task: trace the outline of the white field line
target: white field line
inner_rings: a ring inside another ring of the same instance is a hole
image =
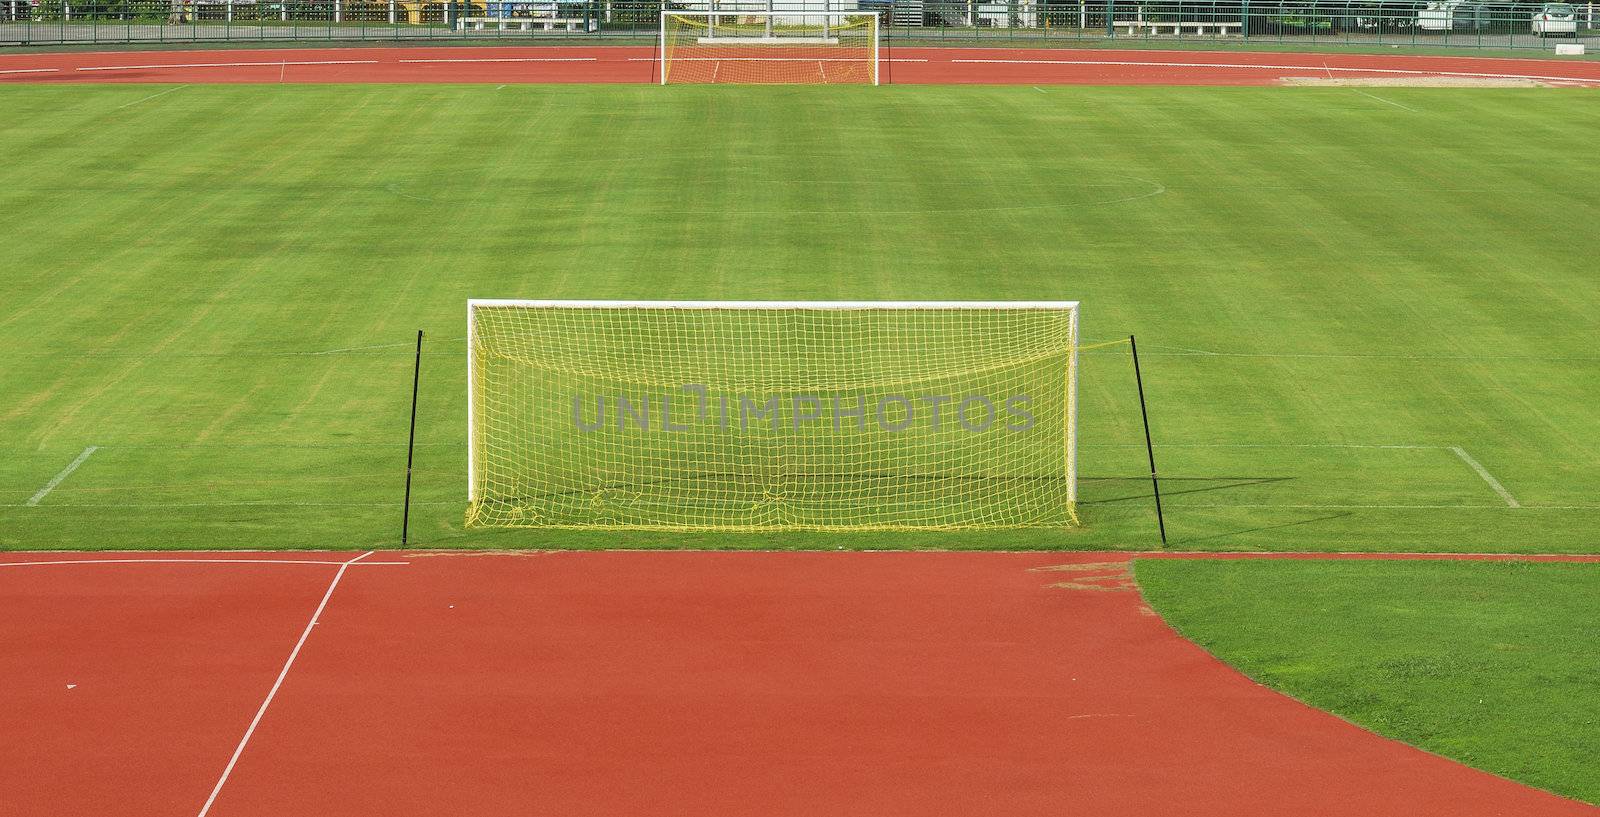
[[[1523,355],[1449,355],[1366,353],[1310,353],[1224,352],[1172,347],[1168,349],[1157,348],[1141,353],[1147,356],[1184,357],[1217,357],[1283,359],[1333,359],[1431,361],[1466,361],[1470,362],[1535,360],[1561,362],[1589,362],[1600,361],[1600,356],[1545,356]],[[1096,350],[1081,351],[1088,355],[1120,355],[1120,350]]]
[[[221,559],[206,558],[196,559],[159,558],[157,559],[77,559],[15,562],[0,562],[0,568],[15,567],[77,565],[136,564],[208,564],[279,565],[306,565],[339,566],[346,562],[321,560]],[[382,562],[372,561],[360,563],[359,567],[408,565],[408,562]]]
[[[1359,88],[1352,88],[1350,89],[1361,95],[1388,105],[1414,113],[1421,113],[1421,111],[1402,104],[1376,95]]]
[[[399,501],[373,502],[328,502],[281,500],[240,500],[235,501],[154,503],[118,503],[114,504],[92,503],[53,503],[47,506],[38,506],[43,509],[112,510],[135,508],[198,508],[221,507],[400,507],[403,503]],[[412,505],[440,506],[460,503],[448,501],[423,501],[413,500]],[[0,504],[0,508],[34,507],[26,503]]]
[[[198,817],[206,817],[232,772],[249,741],[275,697],[298,655],[346,571],[351,565],[368,556],[372,555],[375,551],[368,551],[341,564],[268,693],[236,748],[211,793],[198,813]]]
[[[293,65],[335,65],[378,64],[380,60],[324,60],[322,61],[276,61],[209,63],[160,64],[102,66],[88,66],[78,67],[74,70],[86,72],[129,70],[142,70],[164,68],[216,68],[239,67],[273,67]]]
[[[30,68],[28,69],[6,69],[0,70],[0,74],[24,74],[41,73],[58,72],[62,69],[54,68]]]
[[[949,61],[954,63],[1021,64],[1198,68],[1313,71],[1318,66],[1265,64],[1167,62],[1124,60],[1054,60],[959,58]],[[1389,74],[1423,76],[1447,76],[1501,79],[1525,79],[1600,83],[1600,79],[1579,77],[1500,73],[1365,67],[1328,67],[1326,71],[1363,74]]]
[[[1600,505],[1564,505],[1512,506],[1495,504],[1491,505],[1451,504],[1340,504],[1232,503],[1175,503],[1167,507],[1199,508],[1286,509],[1384,509],[1407,510],[1462,510],[1507,511],[1514,509],[1525,511],[1589,511],[1600,510]]]
[[[401,342],[349,347],[325,350],[288,352],[283,354],[297,356],[322,356],[369,350],[405,347],[410,348],[413,344],[409,342]]]
[[[1478,474],[1505,502],[1510,508],[1518,508],[1522,507],[1512,494],[1480,463],[1461,447],[1452,445],[1449,449]]]
[[[98,450],[98,446],[88,446],[76,458],[30,498],[24,504],[29,507],[37,505],[86,461],[94,452]]]
[[[1173,448],[1214,448],[1218,449],[1237,448],[1295,448],[1405,450],[1449,450],[1464,462],[1498,494],[1508,507],[1520,509],[1525,507],[1480,463],[1461,446],[1386,444],[1304,443],[1208,443],[1179,444],[1159,444],[1154,447]],[[1182,507],[1277,507],[1300,508],[1481,508],[1498,506],[1464,505],[1298,505],[1276,504],[1252,505],[1187,505],[1180,503]],[[1573,505],[1551,506],[1536,506],[1540,509],[1580,510],[1600,508],[1600,505]],[[1079,447],[1143,447],[1136,443],[1107,444],[1085,443]]]
[[[549,58],[444,58],[422,59],[399,59],[398,63],[415,63],[419,64],[434,63],[509,63],[532,62],[593,62],[598,61],[598,57],[551,57]]]
[[[185,85],[181,85],[176,87],[167,89],[117,106],[114,110],[118,110],[148,101],[191,86]]]
[[[1158,443],[1153,447],[1172,448],[1318,448],[1341,449],[1383,449],[1406,450],[1442,450],[1450,447],[1439,445],[1331,443]],[[1135,447],[1144,448],[1144,443],[1079,443],[1079,447],[1116,447],[1120,448]]]

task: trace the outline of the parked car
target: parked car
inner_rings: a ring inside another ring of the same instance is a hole
[[[1491,13],[1488,6],[1456,0],[1447,0],[1443,2],[1431,2],[1418,12],[1416,27],[1425,31],[1479,30],[1489,28],[1491,20]]]
[[[1547,3],[1532,15],[1531,27],[1532,33],[1540,37],[1555,35],[1577,36],[1577,20],[1575,8],[1571,4],[1561,3]]]

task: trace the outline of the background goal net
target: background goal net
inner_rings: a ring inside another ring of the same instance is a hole
[[[879,84],[879,16],[872,12],[770,11],[766,12],[692,11],[669,10],[661,12],[659,54],[660,83],[788,83],[821,84],[852,83]]]
[[[1075,525],[1077,303],[947,303],[474,301],[469,304],[469,526],[748,530],[954,529]]]

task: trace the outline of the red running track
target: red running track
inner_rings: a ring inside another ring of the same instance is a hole
[[[1254,684],[1174,633],[1132,592],[1127,554],[602,552],[482,555],[376,554],[344,567],[352,554],[8,555],[0,567],[0,688],[7,692],[0,714],[0,813],[38,817],[210,815],[217,817],[704,815],[1097,815],[1596,815],[1598,810],[1471,769],[1375,735]]]
[[[139,83],[649,83],[656,77],[651,47],[548,46],[544,47],[434,47],[73,53],[27,53],[0,55],[0,83],[134,82]],[[885,73],[888,81],[901,84],[1274,85],[1286,78],[1404,78],[1530,79],[1557,85],[1600,87],[1600,62],[1398,55],[1303,54],[1244,52],[1145,51],[902,47],[893,49]]]

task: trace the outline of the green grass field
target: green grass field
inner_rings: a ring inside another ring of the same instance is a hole
[[[1600,545],[1600,316],[1593,256],[1600,234],[1593,136],[1600,128],[1593,90],[1386,89],[509,87],[483,86],[36,86],[0,88],[0,212],[6,216],[0,338],[0,548],[339,548],[397,544],[414,331],[426,329],[412,541],[436,547],[1151,547],[1156,539],[1131,372],[1124,349],[1086,354],[1081,385],[1084,529],[973,534],[683,535],[461,530],[465,499],[464,301],[469,298],[1081,299],[1087,341],[1139,334],[1174,547],[1201,549],[1583,551]],[[99,449],[35,505],[29,501],[89,445]],[[1498,481],[1520,507],[1512,507],[1467,460]]]
[[[1600,803],[1600,718],[1600,690],[1594,682],[1600,663],[1593,622],[1600,616],[1600,572],[1591,564],[1328,561],[1140,561],[1136,565],[1137,578],[1152,606],[1179,631],[1260,682],[1388,736],[1489,771],[1588,802]]]

